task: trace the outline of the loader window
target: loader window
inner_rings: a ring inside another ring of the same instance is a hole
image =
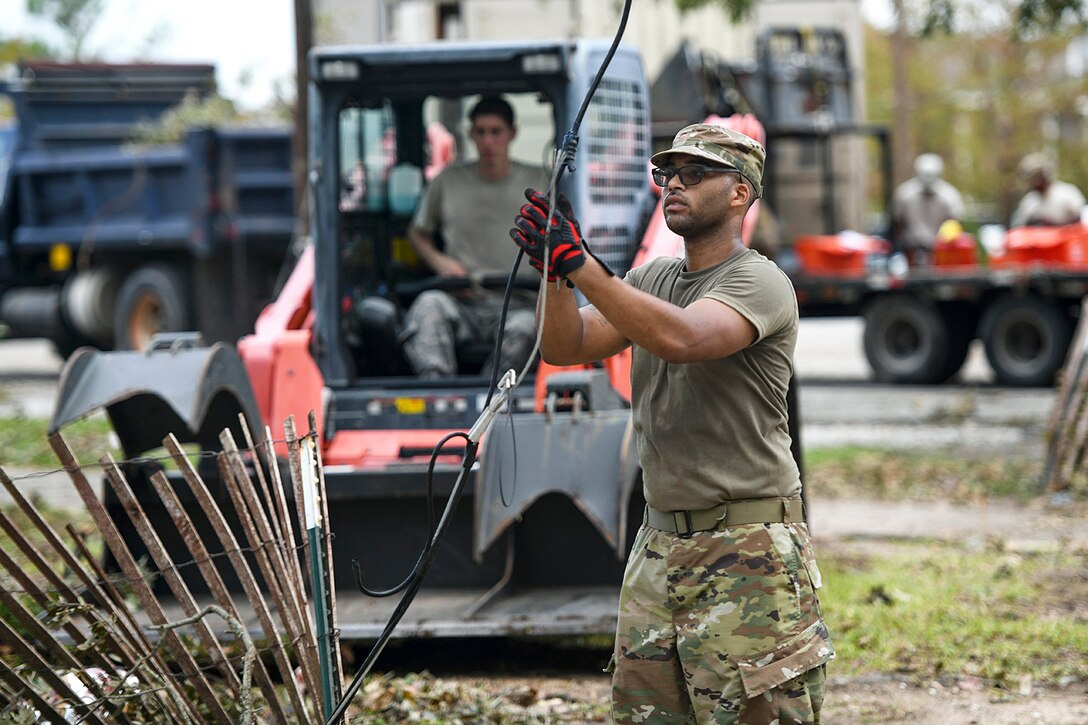
[[[385,205],[385,184],[390,170],[396,162],[396,134],[392,109],[388,103],[376,108],[346,108],[340,115],[340,152],[341,184],[340,205],[341,211],[380,211]]]
[[[344,334],[359,376],[382,376],[408,374],[408,370],[395,349],[400,323],[415,297],[431,287],[447,288],[460,280],[435,278],[435,273],[420,260],[408,239],[408,230],[430,183],[451,163],[476,161],[477,155],[467,115],[482,95],[475,94],[382,99],[350,99],[339,112],[337,161],[339,165],[338,236],[340,247],[338,284]],[[549,166],[555,135],[554,106],[546,97],[534,91],[502,94],[515,109],[517,132],[509,151],[512,159],[532,165]],[[462,373],[477,375],[490,349],[489,344],[480,355],[467,355]],[[506,272],[501,279],[489,277],[474,282],[501,291]],[[441,224],[435,233],[436,246],[443,247]],[[517,210],[516,206],[508,211],[511,222]]]

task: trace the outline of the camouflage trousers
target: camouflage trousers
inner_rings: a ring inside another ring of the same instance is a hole
[[[406,315],[401,339],[405,358],[414,373],[425,378],[443,377],[472,371],[459,371],[458,353],[475,344],[493,344],[501,315],[502,293],[477,293],[461,298],[440,290],[429,290],[422,293],[413,301]],[[526,362],[536,338],[535,302],[531,296],[515,293],[510,299],[499,362],[501,372],[513,368],[519,372]],[[489,355],[481,373],[490,374],[494,362]]]
[[[615,651],[612,696],[613,716],[615,723],[751,725],[804,725],[819,723],[825,684],[824,664],[835,656],[815,592],[822,584],[806,525],[799,523],[724,525],[686,537],[644,526],[638,533],[626,570],[621,595]]]

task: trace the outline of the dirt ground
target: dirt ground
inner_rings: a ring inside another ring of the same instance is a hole
[[[966,678],[944,684],[935,682],[920,687],[901,682],[887,681],[874,683],[858,681],[833,682],[830,687],[823,720],[826,725],[848,725],[874,723],[885,725],[1025,725],[1033,723],[1052,725],[1085,725],[1088,721],[1088,683],[1072,683],[1063,688],[1042,689],[1025,686],[1022,693],[989,688],[979,681]]]
[[[823,725],[982,725],[1088,725],[1088,682],[1071,683],[1062,688],[1035,688],[1024,684],[1023,691],[1013,692],[988,687],[975,677],[917,685],[889,678],[847,679],[833,677],[830,681],[822,719]],[[449,677],[449,681],[479,688],[524,704],[525,722],[587,723],[607,721],[605,705],[595,710],[593,715],[580,714],[579,705],[608,703],[610,679],[604,674],[575,677]]]

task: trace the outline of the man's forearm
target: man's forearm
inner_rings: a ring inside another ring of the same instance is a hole
[[[571,279],[594,307],[596,314],[602,315],[613,328],[633,343],[666,360],[674,359],[678,351],[696,344],[698,332],[690,329],[684,317],[682,308],[637,289],[619,278],[609,274],[595,260],[589,259],[583,268],[571,275]]]
[[[537,316],[538,326],[543,312],[543,330],[541,338],[541,354],[544,360],[553,364],[574,364],[588,361],[580,358],[579,351],[583,338],[583,322],[572,290],[564,284],[547,283],[548,289],[542,298],[543,304],[538,304]]]
[[[410,243],[417,254],[427,266],[434,270],[438,268],[438,261],[437,257],[440,253],[434,243],[433,237],[423,232],[416,226],[410,225],[408,231],[407,236]]]

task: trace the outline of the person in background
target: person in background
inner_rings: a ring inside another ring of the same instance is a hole
[[[1055,172],[1053,162],[1042,152],[1034,152],[1024,157],[1018,167],[1018,175],[1028,190],[1017,205],[1010,222],[1010,227],[1033,226],[1058,226],[1072,224],[1081,220],[1081,214],[1086,202],[1083,194],[1075,185],[1054,179]]]
[[[637,443],[647,508],[628,560],[620,595],[612,692],[612,712],[615,723],[743,723],[747,725],[818,724],[825,690],[825,663],[835,656],[816,593],[822,583],[803,513],[799,472],[791,451],[786,399],[798,330],[798,309],[791,281],[774,263],[744,245],[740,231],[746,214],[761,193],[765,150],[756,140],[721,125],[695,124],[679,131],[670,149],[652,156],[654,182],[663,187],[662,208],[668,228],[683,238],[685,257],[661,256],[633,269],[621,280],[589,252],[569,201],[560,194],[549,225],[549,198],[530,189],[510,235],[549,281],[567,278],[591,304],[579,308],[574,292],[563,284],[547,286],[541,348],[544,361],[559,365],[592,363],[631,348],[632,423]]]
[[[930,264],[937,234],[942,224],[948,220],[961,221],[964,214],[964,204],[960,191],[942,178],[944,167],[942,159],[935,154],[926,153],[917,157],[914,164],[915,176],[898,186],[893,194],[892,205],[892,238],[897,248],[905,253],[910,264],[916,266]]]
[[[509,219],[522,203],[522,191],[527,187],[545,188],[549,181],[547,170],[511,159],[509,149],[517,133],[513,108],[502,97],[486,96],[476,103],[469,113],[470,135],[479,156],[476,160],[449,165],[432,181],[408,230],[408,240],[423,262],[439,277],[465,279],[467,284],[461,290],[425,290],[410,304],[400,338],[406,360],[414,373],[427,380],[459,374],[457,351],[472,343],[493,342],[502,310],[503,290],[485,290],[477,284],[483,277],[508,277],[517,252],[508,242]],[[500,371],[525,365],[535,339],[535,292],[515,289],[510,301],[499,361]],[[523,273],[529,281],[536,278],[526,264]],[[482,372],[489,373],[496,361],[490,359]],[[441,250],[437,243],[439,235],[445,243]]]

